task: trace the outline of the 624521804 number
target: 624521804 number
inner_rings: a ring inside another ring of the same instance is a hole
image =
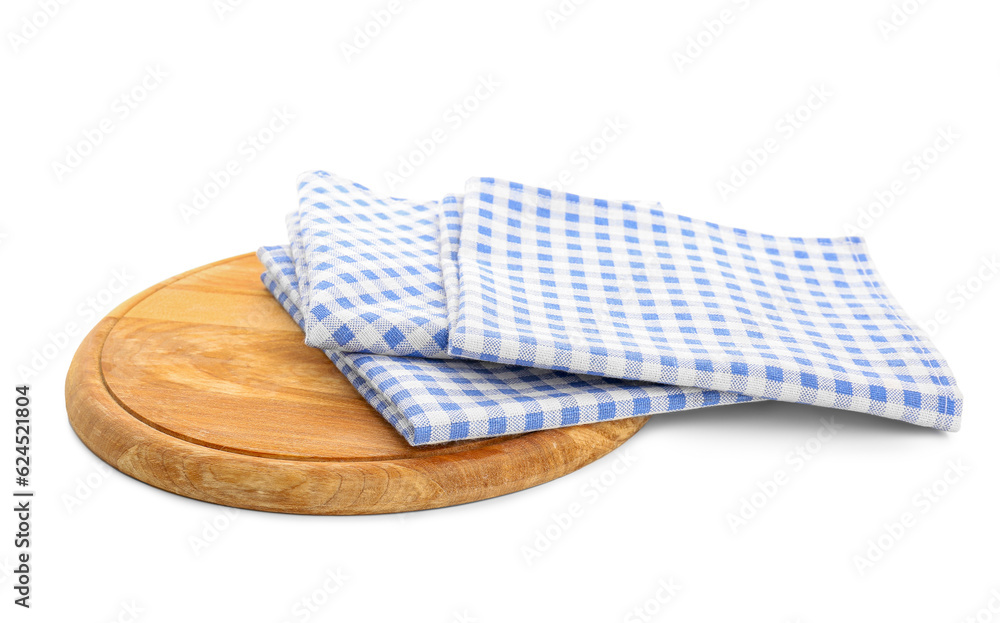
[[[29,386],[20,386],[15,388],[17,393],[16,399],[15,420],[15,468],[16,476],[15,481],[18,486],[25,487],[29,486],[30,468],[30,399],[28,395]]]

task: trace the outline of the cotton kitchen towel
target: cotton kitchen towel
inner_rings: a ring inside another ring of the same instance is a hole
[[[494,436],[747,401],[752,398],[737,393],[662,385],[460,359],[448,360],[344,352],[334,349],[323,349],[326,354],[365,398],[409,443],[416,445]],[[304,330],[307,324],[302,309],[301,283],[297,276],[293,247],[261,247],[257,254],[266,268],[261,279],[278,301]]]
[[[318,348],[391,355],[447,358],[447,306],[441,272],[437,217],[440,207],[437,201],[419,203],[379,196],[359,184],[320,171],[299,177],[300,208],[287,218],[289,236],[304,285],[301,292],[307,344]]]
[[[317,171],[300,178],[300,210],[289,217],[290,248],[307,342],[329,350],[375,354],[473,359],[614,378],[651,381],[858,410],[950,430],[958,429],[962,401],[946,364],[919,329],[911,327],[882,286],[859,239],[780,238],[723,227],[665,213],[657,203],[595,200],[485,178],[469,180],[465,193],[427,204],[382,197],[348,180]],[[462,418],[450,404],[440,411],[460,423]],[[410,413],[441,406],[410,404]]]
[[[962,399],[949,367],[925,333],[908,318],[885,287],[861,238],[782,238],[673,215],[654,205],[592,199],[489,178],[468,181],[460,212],[457,312],[449,337],[449,351],[455,356],[585,374],[736,392],[750,396],[853,410],[946,430],[959,428]]]

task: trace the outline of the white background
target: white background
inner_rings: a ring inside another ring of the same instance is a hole
[[[127,621],[134,601],[140,621],[219,620],[306,621],[293,610],[338,570],[350,579],[307,620],[624,620],[637,606],[663,620],[839,621],[852,620],[960,621],[987,607],[1000,584],[998,515],[997,310],[1000,285],[987,280],[966,299],[955,291],[998,253],[999,5],[985,0],[898,2],[897,28],[886,26],[896,6],[888,0],[809,3],[790,0],[585,2],[554,27],[546,15],[558,2],[403,1],[387,25],[350,59],[343,48],[387,2],[246,2],[221,16],[213,2],[69,2],[49,18],[33,0],[7,0],[1,15],[0,252],[7,280],[0,318],[7,411],[36,350],[55,354],[30,374],[34,404],[34,606],[29,613],[12,605],[13,513],[0,520],[2,620]],[[323,168],[389,192],[386,175],[438,126],[447,138],[391,194],[424,199],[459,190],[470,175],[491,175],[543,186],[569,170],[574,192],[603,197],[657,199],[674,212],[782,235],[838,235],[895,182],[904,191],[862,225],[874,259],[900,304],[919,322],[944,311],[949,319],[934,335],[966,394],[963,430],[952,435],[861,415],[787,404],[745,405],[657,417],[624,447],[635,463],[618,475],[611,457],[536,489],[456,508],[381,517],[299,517],[244,511],[231,518],[219,507],[167,494],[108,469],[77,440],[65,418],[64,374],[82,333],[58,346],[69,322],[87,331],[98,316],[79,307],[93,297],[102,315],[127,297],[176,273],[285,239],[283,215],[295,206],[294,179],[303,170]],[[232,158],[241,170],[204,209],[186,221],[179,210]],[[779,148],[725,201],[717,185],[770,137]],[[726,518],[781,469],[790,479],[735,532]],[[857,559],[906,511],[917,518],[873,566],[859,573]],[[833,94],[792,135],[776,123],[821,87]],[[251,159],[240,144],[266,127],[276,107],[295,118]],[[786,455],[809,443],[825,419],[843,427],[800,469]],[[104,118],[114,128],[69,173],[55,171]],[[499,84],[458,127],[444,116],[490,77]],[[599,138],[608,118],[626,127],[582,172],[579,148]],[[945,474],[949,460],[972,467],[933,504],[920,492]],[[4,425],[0,495],[13,489],[12,425]],[[585,511],[563,530],[551,524],[575,502]],[[524,554],[548,530],[548,548],[529,565]],[[135,90],[141,101],[125,115],[120,97]],[[670,601],[656,587],[663,580],[681,586]],[[915,177],[913,157],[935,160]],[[590,480],[614,483],[593,497]],[[147,68],[167,74],[141,86]],[[208,536],[209,547],[196,552],[191,540]],[[949,130],[959,138],[937,144],[934,137]]]

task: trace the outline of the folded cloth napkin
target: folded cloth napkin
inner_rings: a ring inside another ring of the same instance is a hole
[[[300,209],[288,217],[289,248],[264,247],[259,254],[268,270],[262,278],[306,332],[306,343],[324,349],[373,405],[413,444],[477,437],[762,398],[838,407],[948,430],[960,427],[961,397],[947,364],[920,329],[909,322],[882,284],[860,238],[783,238],[753,233],[666,213],[658,203],[592,199],[488,178],[470,179],[463,194],[424,204],[380,196],[358,184],[320,171],[299,178]],[[628,391],[644,392],[638,403]],[[554,405],[567,394],[570,405]]]
[[[307,344],[318,348],[393,355],[448,358],[447,347],[448,333],[447,308],[439,256],[438,223],[439,202],[416,203],[400,199],[384,198],[351,181],[319,172],[301,176],[299,183],[300,209],[286,219],[293,252],[306,287],[301,288]]]
[[[586,198],[482,177],[468,182],[460,217],[458,315],[450,336],[450,353],[464,357],[581,373],[738,392],[753,396],[864,412],[942,429],[955,429],[959,423],[961,398],[949,368],[922,330],[908,319],[881,282],[861,238],[783,238],[726,227],[664,212],[661,208]]]

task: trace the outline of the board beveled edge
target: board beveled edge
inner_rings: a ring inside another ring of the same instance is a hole
[[[104,381],[100,366],[103,344],[114,325],[131,307],[160,289],[199,271],[254,255],[250,253],[225,259],[182,273],[146,289],[115,308],[90,331],[74,355],[65,383],[66,406],[71,425],[80,440],[97,456],[117,470],[154,487],[194,499],[234,507],[282,513],[328,515],[380,514],[438,508],[486,499],[526,489],[571,473],[616,449],[648,422],[648,416],[536,432],[500,439],[495,443],[445,455],[361,461],[294,460],[260,457],[217,449],[189,442],[149,426],[131,415],[111,394]],[[530,472],[516,469],[531,464]]]

